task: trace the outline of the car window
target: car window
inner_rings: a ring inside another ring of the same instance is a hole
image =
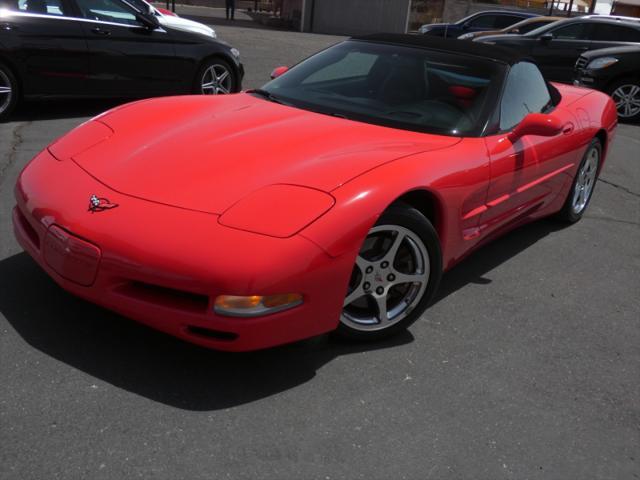
[[[636,42],[640,42],[640,31],[628,27],[609,24],[598,24],[593,26],[594,30],[592,36],[593,40],[598,41]]]
[[[17,10],[29,13],[48,15],[61,16],[65,14],[61,0],[19,0],[17,3]]]
[[[83,17],[88,19],[130,25],[139,25],[136,19],[134,11],[128,6],[117,0],[76,0]]]
[[[416,131],[454,135],[477,134],[485,124],[491,107],[489,99],[498,97],[498,86],[507,66],[466,55],[446,53],[435,50],[355,41],[346,41],[317,54],[295,66],[285,74],[266,84],[263,88],[278,100],[295,107],[369,123]]]
[[[367,75],[378,58],[378,55],[355,51],[347,54],[342,60],[328,65],[316,71],[301,82],[303,84],[309,84],[319,82],[345,79],[361,77]]]
[[[517,33],[523,34],[531,31],[544,25],[548,23],[551,23],[551,21],[547,22],[532,22],[519,27],[519,32]]]
[[[522,20],[521,18],[516,16],[510,15],[497,15],[495,18],[494,28],[498,29],[502,29],[512,25]]]
[[[545,111],[551,103],[550,93],[541,73],[534,64],[527,62],[521,62],[511,67],[508,75],[501,102],[500,117],[500,130],[511,130],[529,113],[537,113]]]
[[[496,21],[496,15],[480,15],[467,23],[468,26],[476,28],[494,28]]]
[[[553,37],[558,39],[575,40],[587,39],[588,36],[589,26],[587,23],[575,23],[555,29],[551,30]]]

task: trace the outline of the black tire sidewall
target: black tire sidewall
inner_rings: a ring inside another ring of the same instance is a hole
[[[335,333],[339,337],[363,341],[374,341],[389,337],[407,328],[421,316],[429,305],[436,293],[442,276],[442,257],[439,237],[435,229],[429,220],[417,210],[409,206],[401,204],[397,204],[388,208],[380,217],[374,226],[389,225],[401,226],[414,232],[422,241],[428,253],[430,265],[430,273],[427,287],[422,298],[406,318],[382,330],[368,331],[360,331],[346,325],[340,321]]]
[[[7,108],[4,112],[0,113],[0,121],[3,121],[7,119],[15,108],[18,102],[19,96],[20,96],[19,85],[15,76],[10,68],[4,63],[0,62],[0,70],[8,77],[11,84],[13,95],[11,100]]]
[[[204,61],[201,65],[194,81],[193,92],[198,95],[203,95],[201,88],[201,81],[205,71],[211,66],[217,64],[224,66],[229,72],[232,77],[232,85],[229,93],[235,93],[238,89],[238,81],[239,81],[237,72],[228,61],[218,57],[211,57]]]
[[[595,190],[595,183],[584,207],[579,213],[574,212],[572,203],[573,203],[574,192],[577,185],[579,173],[592,149],[595,148],[598,150],[598,163],[596,177],[594,181],[597,182],[600,172],[602,164],[602,146],[600,140],[595,137],[590,143],[576,171],[571,188],[562,209],[559,213],[558,217],[570,223],[574,223],[580,220],[588,208]]]

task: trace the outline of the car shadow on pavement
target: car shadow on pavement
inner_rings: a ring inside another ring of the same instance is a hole
[[[325,335],[285,346],[251,353],[225,353],[202,348],[155,331],[66,293],[54,283],[26,253],[20,253],[0,261],[0,310],[19,335],[30,345],[50,356],[98,379],[152,400],[186,410],[205,411],[228,408],[257,400],[295,387],[312,379],[320,368],[337,357],[365,351],[397,347],[413,341],[412,333],[407,332],[387,341],[369,344],[355,344],[334,340]],[[442,301],[450,294],[469,283],[481,283],[484,274],[559,228],[554,222],[540,221],[521,228],[484,248],[445,275],[437,301]]]
[[[311,380],[322,366],[339,356],[370,350],[395,347],[413,341],[413,336],[408,332],[388,341],[370,345],[349,343],[330,339],[325,335],[289,345],[255,352],[243,353],[220,352],[203,348],[153,330],[69,294],[56,285],[25,252],[0,261],[0,312],[29,345],[52,357],[97,379],[141,396],[181,409],[196,411],[218,410],[244,404],[288,390]]]

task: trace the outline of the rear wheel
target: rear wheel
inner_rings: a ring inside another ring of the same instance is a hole
[[[562,209],[558,215],[559,218],[568,222],[573,223],[581,219],[591,199],[598,175],[601,159],[602,149],[600,141],[597,138],[592,140],[583,157],[573,182],[571,190]]]
[[[626,121],[635,121],[640,120],[640,79],[636,78],[626,78],[617,81],[611,85],[608,91],[616,105],[619,118]]]
[[[236,92],[238,83],[235,71],[227,61],[217,58],[206,60],[201,68],[196,78],[196,83],[194,90],[196,94],[212,95],[227,94]]]
[[[0,120],[7,119],[17,104],[18,96],[18,84],[16,79],[11,70],[7,66],[0,62]]]
[[[387,337],[405,329],[425,311],[438,286],[442,272],[440,245],[436,231],[428,220],[419,212],[411,207],[394,205],[387,210],[368,234],[358,255],[353,269],[338,328],[335,332],[340,336],[360,340],[376,340]]]

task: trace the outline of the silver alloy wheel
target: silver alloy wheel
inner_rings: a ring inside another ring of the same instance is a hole
[[[365,331],[382,330],[405,319],[421,300],[427,287],[430,273],[430,264],[428,252],[421,238],[409,229],[395,225],[380,225],[371,229],[356,260],[340,320],[345,325],[356,330]]]
[[[212,64],[205,70],[201,80],[201,90],[202,94],[208,95],[227,94],[231,92],[232,86],[232,77],[227,67],[221,64]]]
[[[13,95],[11,82],[8,76],[0,69],[0,114],[2,114],[9,106],[12,100]]]
[[[575,185],[572,202],[572,208],[574,213],[578,214],[582,212],[586,206],[592,193],[596,180],[599,161],[599,150],[593,146],[587,154],[586,159],[584,163],[578,172],[577,180]]]
[[[619,116],[623,118],[630,118],[640,114],[640,85],[632,84],[621,85],[612,92],[611,96],[615,103]]]

